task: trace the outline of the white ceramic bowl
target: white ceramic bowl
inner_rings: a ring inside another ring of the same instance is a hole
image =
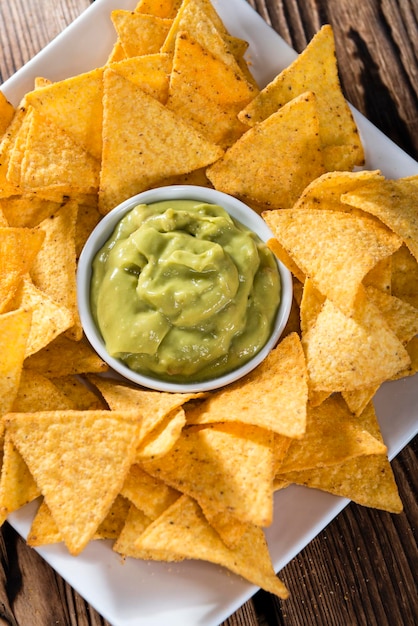
[[[92,262],[98,250],[104,245],[123,216],[140,203],[148,204],[159,201],[189,199],[220,205],[235,219],[258,235],[261,240],[265,242],[273,236],[269,228],[262,218],[244,203],[229,195],[209,188],[185,185],[177,185],[158,188],[143,192],[126,200],[105,216],[92,232],[83,249],[79,259],[77,274],[77,294],[80,319],[86,336],[95,351],[113,370],[128,380],[144,387],[160,391],[177,392],[191,392],[211,390],[222,387],[244,376],[260,364],[276,344],[288,320],[292,301],[292,279],[289,270],[278,261],[281,284],[281,300],[270,338],[261,350],[249,361],[231,372],[210,380],[182,384],[169,382],[135,372],[121,361],[109,355],[100,332],[94,321],[90,306],[90,288],[92,268]]]

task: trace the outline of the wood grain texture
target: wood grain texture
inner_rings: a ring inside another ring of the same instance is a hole
[[[261,591],[224,622],[223,626],[405,626],[418,623],[418,604],[415,579],[418,568],[418,555],[414,531],[418,526],[417,487],[417,440],[403,450],[392,463],[405,511],[397,516],[351,504],[310,543],[280,574],[292,592],[290,599],[283,602]],[[331,23],[334,29],[343,91],[351,103],[413,157],[418,158],[418,3],[413,0],[248,0],[255,10],[297,51],[301,51],[323,23]],[[93,609],[24,542],[6,522],[0,532],[0,626],[111,626]],[[42,48],[91,4],[88,0],[0,0],[0,82],[4,81]]]

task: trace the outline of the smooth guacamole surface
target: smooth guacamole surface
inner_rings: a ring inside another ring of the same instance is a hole
[[[193,200],[176,200],[137,206],[123,217],[106,243],[94,259],[91,286],[91,305],[94,317],[110,354],[126,363],[132,370],[175,382],[203,381],[226,373],[242,365],[261,349],[268,339],[280,301],[280,277],[274,256],[262,241],[250,231],[232,219],[222,207]]]

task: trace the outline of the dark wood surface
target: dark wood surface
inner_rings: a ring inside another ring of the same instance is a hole
[[[406,626],[418,624],[418,597],[416,583],[418,560],[415,531],[418,526],[417,487],[417,447],[415,439],[392,461],[405,511],[397,516],[351,504],[294,559],[281,571],[281,577],[292,591],[292,597],[284,603],[260,591],[225,622],[223,626],[357,626]],[[418,0],[249,0],[249,2],[278,33],[299,52],[323,23],[331,23],[334,29],[343,90],[349,101],[411,156],[418,160]],[[5,523],[0,532],[0,626],[109,626],[107,622],[76,593]],[[0,84],[9,77],[90,5],[89,0],[0,0]]]

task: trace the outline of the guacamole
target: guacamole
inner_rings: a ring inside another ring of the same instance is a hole
[[[280,301],[280,276],[275,258],[263,242],[253,233],[231,218],[222,207],[193,200],[176,200],[136,206],[121,219],[111,236],[94,258],[91,283],[91,309],[110,355],[121,360],[132,370],[173,382],[201,382],[234,370],[254,356],[269,338]]]

